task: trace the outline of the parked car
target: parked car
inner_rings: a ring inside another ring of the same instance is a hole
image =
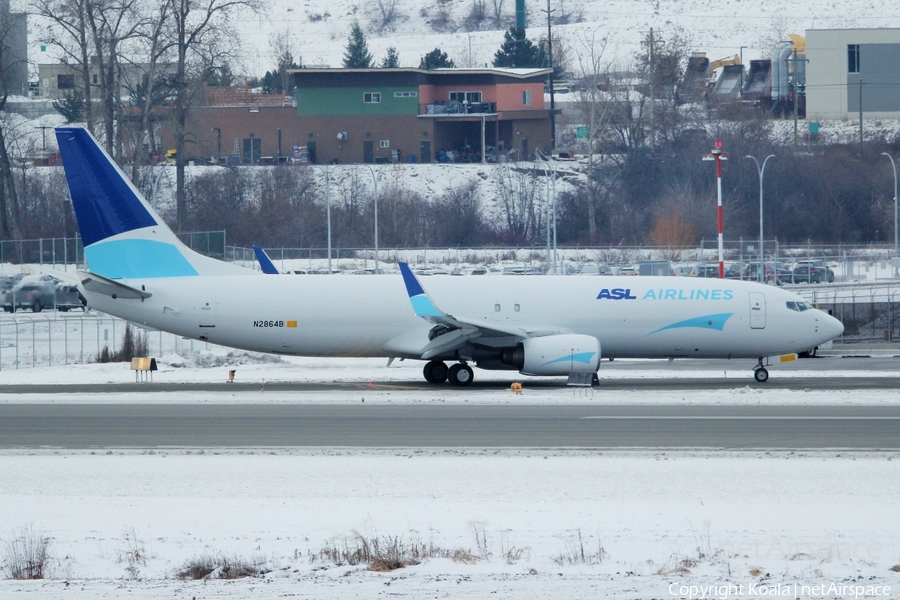
[[[793,276],[791,271],[786,269],[787,275],[782,271],[778,270],[774,263],[770,262],[764,262],[761,269],[759,261],[747,264],[743,272],[743,279],[751,281],[761,281],[769,284],[782,285],[786,282],[792,282]]]
[[[636,276],[640,274],[637,268],[633,266],[622,266],[618,267],[615,274],[618,276]]]
[[[86,308],[82,302],[77,286],[61,283],[56,285],[55,294],[55,304],[58,311],[66,312],[70,310],[79,309],[85,312]]]
[[[728,266],[725,271],[725,279],[736,279],[740,280],[747,279],[745,273],[747,273],[747,263],[735,262]]]
[[[823,260],[803,260],[796,263],[793,269],[793,279],[794,283],[820,283],[824,282],[831,283],[834,281],[834,273],[826,264]]]
[[[591,276],[607,276],[612,275],[612,271],[609,266],[603,264],[595,265],[591,264],[581,265],[578,275]]]
[[[794,282],[793,275],[793,271],[781,262],[776,261],[771,263],[776,272],[781,280],[783,284],[789,284]]]
[[[719,278],[719,268],[718,264],[697,264],[691,272],[691,277],[714,278]]]
[[[19,309],[29,308],[34,312],[41,312],[41,310],[55,306],[55,288],[56,282],[51,276],[44,275],[40,276],[28,276],[24,278],[4,295],[4,311],[9,312],[15,312]]]

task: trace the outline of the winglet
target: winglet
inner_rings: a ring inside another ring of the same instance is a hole
[[[253,245],[253,248],[255,255],[264,274],[279,274],[279,272],[265,252],[260,246]]]
[[[436,307],[432,300],[430,299],[406,262],[398,262],[401,272],[413,309],[417,316],[424,318],[428,320],[435,317],[447,319],[448,315]]]

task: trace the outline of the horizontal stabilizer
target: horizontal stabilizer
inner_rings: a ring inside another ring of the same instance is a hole
[[[109,296],[115,299],[143,299],[151,297],[151,293],[124,284],[89,272],[79,272],[81,279],[81,284],[84,290]]]

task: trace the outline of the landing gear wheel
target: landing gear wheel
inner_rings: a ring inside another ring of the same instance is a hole
[[[757,368],[754,373],[754,377],[757,382],[763,383],[767,381],[769,376],[768,371],[764,368]]]
[[[453,364],[449,369],[449,377],[450,383],[456,386],[464,387],[470,385],[474,378],[473,370],[465,363]]]
[[[423,374],[426,380],[430,383],[437,384],[444,383],[448,377],[448,369],[445,363],[441,361],[433,360],[426,364],[423,370]]]

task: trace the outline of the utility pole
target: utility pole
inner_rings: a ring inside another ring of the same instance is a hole
[[[859,142],[862,146],[864,137],[863,134],[863,82],[860,78],[859,85]]]
[[[551,135],[551,149],[555,149],[556,143],[555,114],[554,71],[552,48],[552,24],[551,15],[553,11],[550,7],[550,0],[547,0],[547,9],[541,11],[547,14],[548,39],[547,41],[548,59],[549,67],[551,70],[549,77],[550,89],[550,113]]]
[[[654,48],[655,48],[653,28],[651,26],[649,36],[649,59],[650,71],[649,78],[650,100],[650,128],[651,142],[653,138],[655,130],[655,99],[654,80],[655,76],[654,67]]]
[[[793,92],[792,96],[794,128],[794,145],[798,145],[798,115],[799,93],[798,77],[797,58],[797,49],[795,45],[792,50],[793,78]]]

